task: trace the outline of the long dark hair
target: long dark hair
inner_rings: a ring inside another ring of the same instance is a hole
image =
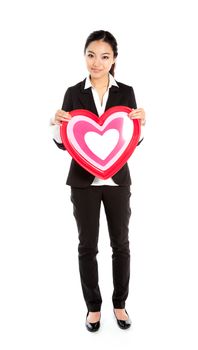
[[[98,30],[100,31],[95,31],[90,34],[87,39],[85,44],[84,51],[84,55],[86,51],[86,50],[90,43],[94,41],[101,40],[107,43],[111,46],[112,49],[114,54],[114,58],[116,58],[118,55],[118,47],[117,42],[115,38],[110,32],[102,30]],[[114,76],[115,67],[115,63],[111,65],[110,74],[112,74]]]

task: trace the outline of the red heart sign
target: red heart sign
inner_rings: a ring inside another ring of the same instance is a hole
[[[70,154],[81,166],[94,175],[102,179],[106,179],[113,176],[127,161],[133,152],[140,138],[140,123],[138,119],[131,120],[128,115],[131,111],[130,107],[120,106],[109,108],[100,118],[91,112],[83,109],[74,110],[70,112],[72,119],[68,122],[62,122],[60,130],[62,141],[64,145]]]

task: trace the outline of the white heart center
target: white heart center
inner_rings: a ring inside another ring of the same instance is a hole
[[[101,159],[105,160],[115,147],[118,141],[119,137],[119,132],[115,129],[111,129],[106,131],[103,135],[101,135],[95,132],[87,132],[85,135],[85,141],[90,150],[97,156]]]

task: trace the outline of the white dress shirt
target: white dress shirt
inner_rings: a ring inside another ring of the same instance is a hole
[[[89,75],[86,80],[84,89],[87,89],[91,87],[91,89],[96,107],[99,117],[105,112],[106,105],[108,98],[109,94],[109,90],[112,85],[119,87],[115,80],[111,74],[109,74],[109,83],[108,88],[104,95],[102,101],[102,105],[99,96],[96,90],[92,85],[90,79]],[[109,178],[105,180],[95,177],[95,178],[92,184],[90,184],[96,186],[107,185],[114,186],[118,186],[113,180],[112,178]]]
[[[87,89],[91,87],[91,92],[92,90],[93,97],[95,104],[99,117],[105,112],[106,105],[108,98],[109,94],[109,90],[113,85],[119,87],[114,78],[110,73],[109,76],[109,83],[108,88],[103,97],[102,104],[101,103],[99,96],[95,88],[93,87],[89,76],[86,78],[85,85],[84,89]],[[106,185],[115,186],[119,186],[113,181],[112,177],[105,180],[95,177],[91,185],[97,186]],[[55,139],[58,143],[62,143],[61,137],[60,134],[60,125],[55,124],[57,125],[51,125],[52,135],[53,139]]]

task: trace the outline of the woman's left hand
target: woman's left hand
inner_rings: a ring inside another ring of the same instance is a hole
[[[137,109],[132,109],[132,110],[128,115],[130,119],[140,119],[142,127],[143,126],[146,124],[145,112],[143,108],[139,108]]]

